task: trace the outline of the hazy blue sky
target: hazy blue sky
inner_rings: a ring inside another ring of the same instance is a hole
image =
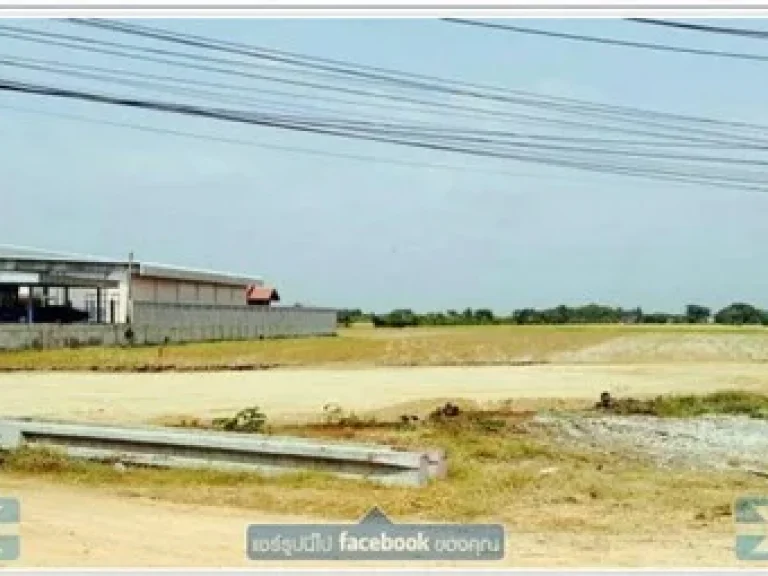
[[[406,305],[420,310],[489,306],[499,310],[592,301],[673,311],[693,301],[717,307],[738,299],[768,306],[768,196],[540,167],[509,161],[486,160],[111,107],[0,93],[1,242],[122,258],[132,249],[139,259],[259,275],[277,286],[286,302],[383,310]],[[433,20],[178,20],[153,22],[175,30],[355,62],[518,89],[682,113],[768,124],[768,62],[749,62],[583,44],[461,27]],[[3,106],[70,114],[327,151],[508,171],[503,174],[378,164],[161,135],[11,110]],[[768,43],[669,31],[612,20],[526,21],[541,28],[768,54]],[[0,54],[84,63],[86,55],[0,38]],[[67,33],[84,32],[64,23],[15,21],[20,25]],[[54,76],[27,74],[0,67],[0,76],[58,82]],[[88,62],[109,67],[111,59],[88,57]],[[768,28],[767,24],[732,21],[733,25]]]

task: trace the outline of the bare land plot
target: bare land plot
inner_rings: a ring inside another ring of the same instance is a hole
[[[0,468],[0,492],[22,498],[25,565],[64,565],[179,566],[244,565],[243,534],[247,522],[354,522],[376,504],[397,521],[488,521],[505,523],[510,536],[505,564],[524,566],[671,566],[737,565],[732,549],[731,503],[736,496],[764,490],[765,479],[735,470],[666,468],[624,446],[608,447],[573,446],[543,428],[528,415],[498,410],[493,417],[468,418],[471,413],[454,421],[404,428],[398,426],[340,430],[353,438],[408,446],[429,444],[448,447],[451,463],[448,478],[421,488],[387,487],[306,473],[268,479],[245,473],[184,470],[115,469],[111,466],[79,462],[29,449],[5,457]],[[296,428],[292,432],[326,436],[331,430]]]
[[[280,420],[318,416],[326,404],[335,403],[347,410],[367,412],[449,398],[485,402],[513,399],[513,404],[519,407],[573,400],[594,402],[602,391],[607,390],[617,395],[650,395],[664,393],[702,393],[729,388],[768,393],[768,366],[762,364],[701,363],[697,364],[625,365],[547,365],[512,367],[444,367],[312,370],[303,369],[245,372],[131,374],[58,373],[0,373],[0,415],[46,417],[115,422],[146,422],[176,415],[210,417],[230,414],[247,406],[258,405],[271,419]]]
[[[659,467],[623,445],[570,446],[558,439],[531,436],[513,426],[501,435],[473,429],[455,436],[443,431],[346,430],[344,436],[396,444],[429,444],[449,448],[451,477],[420,490],[386,488],[309,475],[267,480],[252,476],[184,471],[114,470],[110,467],[29,461],[16,466],[0,465],[0,494],[21,496],[24,508],[24,566],[244,566],[243,535],[247,522],[355,520],[376,503],[396,520],[501,521],[510,531],[508,566],[736,566],[730,505],[737,495],[765,493],[766,480],[742,472]],[[0,366],[53,361],[60,367],[75,360],[84,368],[98,355],[106,362],[168,361],[196,364],[229,359],[303,366],[269,371],[137,374],[42,372],[0,374],[0,415],[45,417],[110,422],[164,422],[183,416],[216,417],[258,404],[276,425],[321,415],[322,406],[333,402],[348,410],[386,416],[427,411],[448,398],[493,405],[509,399],[516,410],[543,407],[587,407],[606,389],[618,396],[739,390],[768,393],[768,336],[761,330],[595,327],[494,327],[490,328],[401,330],[358,330],[334,339],[169,346],[158,361],[158,349],[113,350],[99,349],[0,354]],[[480,363],[498,357],[547,360],[560,363],[530,366],[403,367],[371,368],[377,364],[437,364],[454,360]]]
[[[93,348],[34,351],[0,351],[0,369],[46,370],[51,369],[85,370],[100,369],[133,369],[156,366],[171,366],[179,370],[204,367],[226,367],[236,365],[271,365],[295,367],[346,366],[433,366],[506,364],[524,362],[582,363],[726,362],[768,361],[768,329],[762,327],[740,328],[713,326],[598,326],[490,326],[393,329],[342,328],[338,337],[186,344],[163,347],[111,348]]]
[[[255,563],[245,562],[244,533],[247,523],[264,522],[285,523],[318,521],[306,516],[269,514],[234,506],[181,504],[139,496],[128,497],[117,492],[0,475],[0,490],[5,495],[20,497],[23,506],[22,557],[19,562],[7,563],[7,567],[255,567]],[[509,556],[501,565],[538,567],[683,566],[737,566],[732,550],[732,533],[726,528],[708,532],[686,526],[679,526],[662,534],[603,533],[511,531],[508,543]]]

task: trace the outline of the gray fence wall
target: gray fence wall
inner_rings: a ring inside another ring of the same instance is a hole
[[[165,342],[182,342],[332,335],[336,333],[336,311],[331,309],[283,307],[260,307],[236,305],[206,305],[136,302],[134,306],[134,319],[132,327],[135,344],[155,344]],[[41,348],[54,348],[76,346],[120,345],[126,343],[126,325],[100,325],[0,324],[0,349]]]
[[[154,341],[167,337],[172,341],[182,341],[287,337],[323,335],[333,335],[336,331],[336,311],[331,309],[288,307],[265,307],[234,305],[205,305],[170,303],[135,302],[133,312],[134,331],[139,340]]]
[[[117,345],[123,341],[124,326],[116,325],[63,325],[41,324],[34,325],[18,324],[0,324],[0,349],[45,348],[55,348],[68,347],[76,345],[84,346]]]

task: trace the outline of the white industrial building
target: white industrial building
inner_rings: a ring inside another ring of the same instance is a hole
[[[146,302],[163,304],[212,305],[247,305],[246,292],[253,286],[263,286],[263,281],[258,278],[208,271],[137,262],[128,262],[124,270],[117,271],[110,275],[110,280],[114,280],[118,286],[105,289],[100,308],[106,312],[104,319],[113,323],[127,322],[130,317],[130,302]],[[92,290],[80,304],[85,306],[89,311],[98,308],[98,297]],[[115,316],[114,320],[109,317],[113,309]],[[74,306],[78,304],[77,300],[72,300]]]
[[[130,321],[131,302],[203,305],[247,305],[246,295],[251,286],[263,287],[263,280],[256,277],[135,261],[130,258],[120,261],[89,256],[66,254],[12,247],[0,247],[0,286],[19,289],[19,296],[26,302],[31,288],[35,298],[58,304],[69,302],[76,308],[84,309],[91,313],[92,321],[120,324]]]
[[[130,325],[143,333],[144,342],[201,340],[327,334],[335,334],[335,311],[323,308],[271,306],[279,297],[275,288],[265,286],[261,278],[250,275],[217,272],[151,263],[129,257],[125,259],[109,259],[5,246],[0,246],[0,348],[6,347],[13,338],[8,335],[21,327],[10,324],[25,324],[30,327],[53,323],[73,325],[59,327],[73,333],[77,332],[75,325],[122,326]],[[59,309],[73,309],[84,319],[70,322],[47,320]],[[120,339],[114,330],[107,332],[110,342]]]

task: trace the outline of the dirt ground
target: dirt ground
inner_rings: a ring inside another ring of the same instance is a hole
[[[764,361],[768,360],[768,339],[765,333],[727,333],[705,332],[684,334],[656,332],[654,333],[624,335],[610,339],[598,344],[552,354],[548,358],[554,362],[590,363],[594,362],[617,363],[632,363],[652,360],[656,362]]]
[[[128,374],[52,373],[1,373],[1,416],[29,416],[116,422],[147,422],[179,413],[206,417],[229,413],[250,405],[259,405],[271,419],[285,419],[320,415],[323,405],[334,402],[349,410],[371,410],[404,403],[449,397],[486,401],[512,399],[516,402],[542,398],[595,400],[604,389],[618,395],[703,392],[730,388],[768,392],[768,367],[761,363],[719,363],[616,365],[552,365],[504,367],[278,370],[259,372]],[[276,517],[239,509],[176,504],[165,501],[133,497],[107,488],[96,490],[38,480],[22,481],[3,474],[0,478],[0,495],[22,498],[22,566],[90,566],[151,567],[172,566],[245,566],[244,533],[247,523],[305,521],[312,519]],[[717,525],[702,530],[683,525],[672,533],[622,531],[617,535],[571,532],[510,534],[505,565],[538,567],[685,566],[736,566],[731,525]]]
[[[258,566],[245,558],[245,529],[249,523],[268,523],[319,522],[309,517],[263,515],[231,508],[183,505],[141,498],[133,498],[83,489],[0,477],[0,490],[3,495],[18,497],[21,501],[22,523],[20,527],[22,559],[7,566],[32,567],[230,567]],[[508,534],[507,559],[494,565],[534,567],[576,567],[669,566],[684,567],[707,566],[739,566],[732,552],[733,534],[725,529],[720,535],[682,528],[679,532],[654,535],[607,535],[564,533],[537,534],[515,533]]]
[[[278,419],[320,415],[325,404],[335,403],[347,410],[373,410],[401,403],[438,398],[466,398],[482,402],[494,400],[548,398],[596,400],[605,389],[616,395],[638,395],[666,393],[689,393],[738,388],[744,390],[768,392],[768,366],[758,363],[697,363],[690,364],[598,365],[547,365],[512,367],[445,367],[300,370],[288,369],[252,372],[131,374],[51,373],[0,373],[1,396],[0,415],[47,417],[109,422],[146,422],[177,414],[207,417],[230,414],[247,406],[259,405],[269,418]]]

